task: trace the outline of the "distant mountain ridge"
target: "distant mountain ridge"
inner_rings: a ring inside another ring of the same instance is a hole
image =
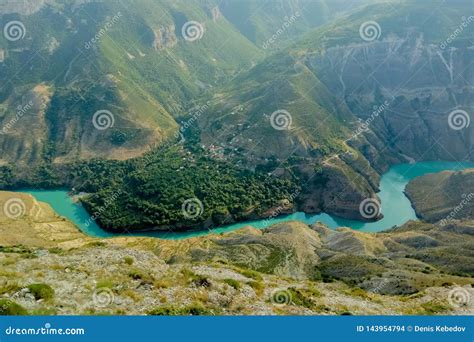
[[[324,1],[313,2],[294,0],[286,6],[257,5],[251,1],[247,3],[229,1],[193,0],[187,2],[146,0],[125,2],[83,0],[45,0],[2,3],[0,23],[4,29],[9,23],[20,23],[21,39],[8,40],[3,34],[0,38],[0,80],[3,85],[0,89],[0,127],[16,116],[16,108],[25,105],[32,97],[43,104],[41,111],[34,105],[20,123],[0,137],[0,162],[37,162],[47,160],[63,162],[79,159],[102,158],[125,159],[141,155],[149,145],[160,144],[174,135],[178,129],[177,118],[188,115],[190,110],[208,92],[214,93],[232,77],[256,64],[265,54],[261,41],[270,38],[291,12],[306,9],[304,16],[310,16],[313,22],[303,18],[295,23],[296,31],[289,30],[277,40],[296,39],[299,35],[328,20],[328,13],[319,9],[328,7]],[[258,17],[265,11],[265,20],[258,23],[263,32],[258,40],[250,41],[245,31],[248,25],[239,25],[234,13],[235,6],[246,7]],[[98,132],[92,125],[92,116],[98,111],[107,111],[113,114],[113,128]],[[186,40],[185,33],[194,34],[198,29],[197,36]],[[341,6],[331,6],[334,12],[342,12]],[[185,31],[186,23],[191,23],[190,31]],[[48,92],[35,93],[38,87]]]

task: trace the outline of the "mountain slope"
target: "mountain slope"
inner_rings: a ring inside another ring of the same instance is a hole
[[[412,202],[418,216],[422,219],[429,222],[436,222],[441,220],[441,224],[446,224],[453,220],[474,219],[474,169],[467,169],[467,170],[456,172],[446,172],[431,174],[416,178],[407,185],[406,192]]]
[[[2,37],[0,44],[1,59],[0,68],[2,111],[1,126],[8,125],[13,119],[14,125],[3,131],[0,142],[3,147],[0,157],[3,162],[29,162],[47,159],[59,161],[96,157],[125,159],[142,154],[147,146],[164,141],[178,130],[176,118],[185,114],[199,95],[219,84],[235,73],[248,67],[260,57],[260,51],[229,24],[212,1],[180,3],[165,1],[135,1],[124,4],[112,1],[78,3],[64,0],[46,2],[33,13],[24,14],[10,13],[2,15],[1,22],[4,26],[13,21],[20,21],[24,28],[24,39],[13,40]],[[15,108],[27,106],[29,94],[39,87],[48,89],[41,96],[42,109],[30,105],[20,116]],[[93,124],[93,115],[98,111],[107,111],[96,124],[114,125],[104,130],[97,130]],[[32,134],[26,134],[35,121],[43,126]],[[188,31],[182,30],[188,22],[195,22]],[[27,120],[14,119],[19,116]]]
[[[24,215],[15,219],[0,216],[2,233],[0,237],[0,265],[4,271],[0,275],[1,313],[10,314],[11,303],[18,303],[31,314],[51,315],[58,314],[160,314],[165,315],[214,314],[225,315],[248,314],[281,315],[334,314],[472,314],[469,298],[472,291],[472,222],[457,223],[445,228],[423,223],[412,223],[393,231],[375,234],[355,232],[349,229],[332,230],[320,225],[308,226],[294,221],[276,225],[262,231],[246,228],[236,232],[177,241],[132,237],[97,239],[84,236],[68,222],[55,215],[46,204],[34,201],[31,196],[14,193],[26,203]],[[37,284],[54,290],[48,300],[33,298],[30,284]],[[0,199],[1,204],[14,194],[1,192]]]
[[[346,217],[359,218],[356,207],[363,198],[372,197],[377,188],[379,174],[395,163],[416,160],[472,160],[472,147],[473,125],[466,125],[473,108],[473,33],[467,28],[456,31],[462,23],[468,26],[468,18],[462,16],[472,10],[470,1],[440,1],[429,5],[424,1],[404,1],[370,5],[308,34],[299,42],[269,57],[247,72],[240,75],[212,99],[212,109],[200,118],[201,138],[207,144],[218,145],[227,150],[232,150],[250,166],[262,167],[276,175],[303,174],[302,208],[306,211],[317,208]],[[342,185],[337,193],[323,186],[337,174],[342,175],[333,181]],[[351,202],[354,208],[347,211],[337,209],[350,206]],[[370,38],[370,24],[376,34]],[[455,32],[455,39],[446,40]],[[368,32],[362,29],[369,24]]]
[[[311,29],[322,25],[337,16],[353,10],[358,7],[371,2],[375,2],[375,0],[360,0],[348,2],[341,0],[253,0],[240,1],[238,0],[224,0],[219,3],[220,9],[224,15],[239,31],[258,46],[270,51],[278,49],[297,39],[301,35],[307,32]]]

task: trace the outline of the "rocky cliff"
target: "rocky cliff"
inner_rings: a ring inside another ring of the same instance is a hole
[[[415,179],[407,185],[406,192],[412,203],[418,216],[422,219],[431,222],[441,221],[441,224],[448,224],[452,221],[457,220],[470,219],[474,219],[474,169],[468,169],[464,171],[454,172],[443,172],[435,174],[429,174]]]
[[[474,58],[474,48],[468,40],[460,40],[456,45],[444,49],[426,38],[422,32],[412,32],[408,30],[403,36],[389,33],[382,39],[369,43],[354,43],[326,48],[319,53],[307,56],[306,62],[317,74],[323,83],[348,106],[355,115],[363,121],[372,120],[369,129],[375,136],[384,141],[387,148],[417,160],[472,160],[474,126],[467,123],[474,108],[473,67],[469,61]],[[449,115],[456,110],[462,110],[467,113],[459,112],[457,120],[460,126],[456,127],[455,117]],[[384,105],[384,110],[374,118],[374,107]]]

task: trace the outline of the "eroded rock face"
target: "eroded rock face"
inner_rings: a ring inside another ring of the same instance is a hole
[[[157,50],[162,50],[167,48],[171,48],[177,44],[177,38],[175,32],[175,27],[174,25],[170,25],[168,26],[164,26],[154,30],[154,34],[155,38],[154,37],[153,47]]]
[[[474,50],[469,41],[460,41],[454,46],[444,48],[426,41],[422,33],[409,33],[404,37],[392,35],[382,40],[371,43],[352,43],[347,45],[332,47],[317,55],[308,57],[308,63],[318,76],[332,92],[345,101],[353,113],[363,120],[370,118],[376,107],[386,103],[386,109],[377,115],[368,127],[384,140],[387,147],[417,160],[452,160],[473,159],[473,148],[474,124],[458,130],[452,128],[454,121],[450,125],[449,114],[455,110],[463,110],[469,115],[474,110],[474,68],[470,62],[474,57]]]
[[[360,220],[367,220],[362,215],[359,208],[361,202],[368,198],[376,198],[377,186],[368,182],[367,179],[372,178],[375,183],[379,176],[370,168],[366,168],[367,175],[356,172],[357,166],[347,164],[338,158],[334,158],[331,162],[324,165],[321,172],[316,175],[310,177],[310,181],[306,183],[300,198],[300,207],[299,209],[307,213],[318,213],[322,211],[336,215],[344,218]]]
[[[435,174],[430,174],[414,179],[407,185],[406,192],[412,203],[418,216],[424,220],[431,222],[441,221],[441,223],[445,225],[455,220],[468,219],[474,219],[474,169],[469,169],[464,171],[454,172],[448,171]]]
[[[212,20],[215,22],[222,17],[222,15],[218,6],[216,6],[211,9]]]
[[[51,98],[51,89],[47,86],[39,83],[22,96],[18,96],[12,95],[6,102],[8,106],[6,111],[0,119],[0,145],[2,150],[9,152],[1,154],[0,162],[12,162],[20,159],[29,162],[37,160],[40,158],[46,137],[46,131],[45,112]]]

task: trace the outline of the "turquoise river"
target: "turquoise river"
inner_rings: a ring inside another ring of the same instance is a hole
[[[382,176],[378,195],[381,200],[384,218],[377,222],[364,222],[339,218],[325,213],[311,215],[300,212],[267,220],[247,221],[208,230],[181,232],[144,232],[133,234],[121,234],[125,235],[146,236],[167,239],[179,239],[205,235],[211,233],[220,233],[232,231],[247,226],[251,226],[261,229],[276,223],[295,220],[310,224],[321,222],[334,229],[342,226],[368,232],[373,232],[385,230],[397,225],[401,225],[408,221],[417,219],[410,202],[404,193],[405,187],[410,180],[422,175],[449,170],[461,170],[467,168],[474,167],[474,163],[440,162],[418,162],[413,164],[401,164],[394,166]],[[105,231],[92,221],[91,224],[90,216],[80,204],[73,201],[66,190],[44,190],[24,189],[20,191],[33,195],[40,201],[48,203],[58,214],[67,218],[77,225],[80,230],[89,235],[104,238],[119,235]]]

